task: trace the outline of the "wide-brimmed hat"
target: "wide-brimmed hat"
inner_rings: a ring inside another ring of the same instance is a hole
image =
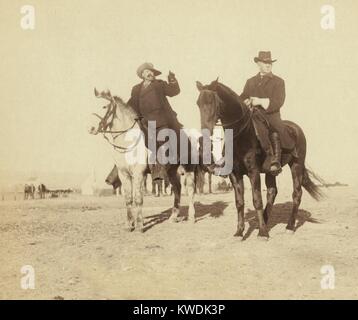
[[[255,63],[257,63],[259,61],[267,63],[272,63],[278,60],[274,59],[276,60],[272,60],[271,56],[271,52],[269,51],[260,51],[257,57],[254,58]]]
[[[142,78],[142,75],[143,71],[147,69],[153,71],[154,75],[157,76],[161,74],[161,72],[155,69],[152,63],[146,63],[148,62],[144,63],[138,67],[137,72],[138,77]]]

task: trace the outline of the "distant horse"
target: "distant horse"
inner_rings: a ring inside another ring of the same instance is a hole
[[[252,189],[253,203],[257,213],[259,229],[258,236],[267,240],[269,236],[267,224],[277,194],[276,177],[270,174],[266,174],[265,181],[267,188],[267,203],[264,211],[262,201],[260,175],[265,157],[260,147],[251,118],[251,111],[237,94],[217,80],[206,86],[197,81],[197,87],[200,93],[197,102],[200,110],[201,122],[201,127],[209,129],[212,134],[216,122],[220,119],[224,129],[233,129],[233,159],[234,163],[232,172],[229,176],[234,189],[238,216],[238,223],[236,236],[243,240],[244,226],[244,191],[243,174],[249,177]],[[282,159],[282,166],[288,164],[291,170],[293,182],[293,207],[286,228],[289,233],[295,232],[296,218],[302,195],[302,185],[314,199],[319,200],[321,194],[318,187],[310,180],[309,171],[305,168],[306,146],[306,140],[302,130],[296,123],[285,121],[291,132],[295,135],[297,156],[286,150],[283,150]]]
[[[109,91],[99,93],[95,88],[95,96],[99,98],[103,98],[109,101],[108,105],[104,107],[106,110],[104,117],[94,114],[101,119],[97,128],[93,127],[89,130],[91,134],[103,133],[104,136],[113,147],[115,160],[118,170],[119,177],[122,182],[127,211],[128,230],[133,231],[134,229],[145,232],[142,215],[143,197],[143,189],[144,175],[148,166],[148,150],[144,144],[143,135],[138,117],[135,111],[120,98],[116,96],[112,96]],[[172,211],[172,221],[178,221],[178,215],[180,210],[181,188],[180,177],[177,172],[180,163],[166,165],[167,174],[174,191],[174,203]],[[184,164],[185,172],[190,188],[189,220],[195,221],[194,194],[194,176],[193,172],[194,168],[192,165]],[[144,161],[139,161],[129,162],[127,158],[128,154],[136,153],[137,150],[145,151],[139,155],[143,157]],[[134,142],[128,140],[128,135],[135,134]],[[107,135],[110,135],[110,139]]]
[[[40,199],[44,199],[46,197],[46,193],[48,193],[48,191],[45,185],[44,184],[40,184],[39,186],[38,184],[38,191],[40,198]]]
[[[30,196],[33,200],[35,196],[36,187],[35,189],[35,186],[33,184],[25,184],[24,189],[24,200],[28,200]]]

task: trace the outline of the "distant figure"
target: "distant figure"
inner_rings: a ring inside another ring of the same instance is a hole
[[[117,167],[115,164],[113,168],[111,171],[105,180],[105,181],[108,185],[112,185],[114,194],[117,194],[117,188],[118,190],[118,194],[121,195],[122,193],[121,191],[122,183],[118,175],[118,172]]]
[[[24,189],[24,200],[28,200],[30,196],[33,200],[34,199],[35,193],[36,188],[35,187],[33,184],[25,184]]]
[[[161,197],[159,196],[163,195],[163,181],[162,179],[158,179],[154,180],[152,178],[152,195],[157,197]]]
[[[163,194],[168,195],[167,188],[171,186],[168,176],[165,170],[163,170],[160,174],[161,179],[152,180],[152,194],[157,197],[158,197],[165,195]],[[170,191],[170,195],[172,195],[172,188]]]
[[[211,195],[212,191],[212,173],[207,171],[203,170],[203,167],[199,166],[198,166],[195,172],[195,182],[196,186],[195,191],[197,194],[204,194],[205,176],[206,173],[208,173],[208,191]]]

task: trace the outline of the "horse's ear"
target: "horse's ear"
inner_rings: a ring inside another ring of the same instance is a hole
[[[204,86],[203,85],[200,81],[196,81],[196,85],[199,91],[202,91]]]
[[[212,82],[210,85],[210,86],[213,90],[217,90],[216,89],[219,83],[219,77],[217,77],[217,79],[213,81]]]
[[[97,89],[95,87],[94,89],[94,93],[97,98],[99,95],[99,93]]]

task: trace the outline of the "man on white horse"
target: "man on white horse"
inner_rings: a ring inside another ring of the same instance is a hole
[[[175,77],[175,74],[169,71],[168,82],[161,80],[157,80],[156,77],[162,73],[155,69],[152,63],[144,63],[138,67],[137,74],[143,81],[132,88],[131,97],[128,102],[128,103],[138,114],[142,119],[141,122],[144,130],[147,137],[146,141],[149,148],[152,146],[156,146],[155,150],[150,150],[156,155],[156,150],[160,150],[159,146],[165,142],[158,142],[157,137],[158,133],[161,129],[168,128],[172,129],[178,133],[182,125],[178,122],[176,114],[171,107],[166,96],[172,97],[178,95],[180,92],[180,88],[178,82]],[[162,173],[164,169],[163,165],[156,161],[156,164],[150,166],[153,180],[159,179],[163,179]],[[155,134],[150,134],[147,130],[149,121],[156,121],[156,130]],[[152,143],[147,142],[152,139]]]

